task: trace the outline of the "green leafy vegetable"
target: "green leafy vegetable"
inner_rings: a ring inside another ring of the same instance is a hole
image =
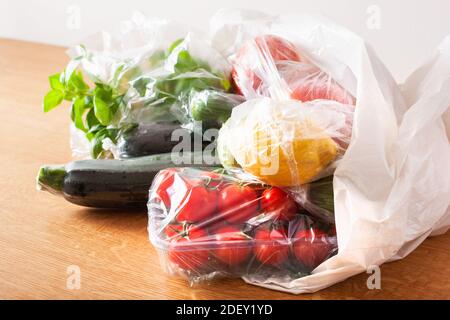
[[[130,84],[140,98],[146,97],[144,104],[137,98],[137,104],[131,105],[131,110],[138,108],[155,108],[158,117],[173,119],[174,106],[181,105],[189,96],[191,91],[199,91],[209,89],[224,91],[228,91],[230,87],[229,79],[221,74],[214,72],[208,64],[191,56],[187,49],[178,46],[183,44],[183,39],[178,39],[165,51],[161,50],[155,52],[137,64],[126,61],[117,64],[116,68],[112,73],[112,80],[108,83],[102,83],[97,79],[89,79],[95,84],[91,87],[87,84],[78,68],[81,57],[73,59],[62,73],[54,74],[49,77],[50,91],[44,96],[43,109],[46,113],[68,100],[71,104],[71,118],[75,127],[84,132],[86,137],[91,144],[91,153],[94,159],[111,156],[103,148],[103,140],[110,139],[113,143],[117,143],[119,137],[123,131],[121,127],[125,125],[118,122],[124,112],[128,112],[126,103],[132,96],[127,95]],[[169,57],[174,61],[173,72],[155,77],[151,72],[163,66]],[[150,70],[150,75],[142,75],[146,70]],[[83,55],[88,56],[87,50]]]
[[[59,105],[63,101],[64,95],[62,91],[53,89],[52,90],[48,92],[44,98],[44,101],[43,106],[44,112],[47,112],[53,109]]]
[[[86,137],[92,144],[91,153],[94,158],[102,157],[102,139],[109,138],[115,143],[117,140],[118,128],[106,128],[112,125],[120,106],[123,102],[123,95],[117,94],[115,88],[105,84],[99,83],[95,83],[94,89],[90,87],[84,80],[82,73],[77,70],[66,70],[62,73],[55,74],[49,77],[49,81],[51,89],[44,98],[43,107],[45,113],[62,104],[64,100],[71,102],[71,118],[76,128],[84,132]]]

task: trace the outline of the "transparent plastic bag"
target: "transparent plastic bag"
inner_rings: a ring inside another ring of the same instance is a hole
[[[126,158],[168,152],[168,147],[177,145],[180,141],[176,137],[202,136],[207,129],[220,127],[220,122],[214,119],[201,124],[191,117],[191,98],[195,92],[209,92],[210,96],[219,95],[236,105],[236,97],[227,98],[230,87],[230,65],[210,44],[204,34],[172,21],[155,18],[147,18],[140,14],[135,14],[132,19],[122,22],[118,28],[96,34],[69,50],[72,60],[66,69],[68,73],[79,68],[94,84],[80,106],[71,108],[79,113],[73,120],[77,129],[83,132],[85,138],[73,131],[72,149],[76,155],[88,155],[95,158],[114,157]],[[190,151],[198,151],[193,143]]]
[[[208,90],[196,91],[192,91],[184,106],[185,107],[185,111],[189,118],[195,121],[210,122],[215,122],[218,127],[225,122],[231,115],[233,108],[246,101],[245,98],[241,95],[214,90],[206,89]]]
[[[334,225],[317,220],[295,202],[289,193],[277,188],[262,184],[241,171],[227,171],[223,169],[205,170],[189,168],[163,170],[155,178],[151,188],[148,207],[149,211],[149,233],[151,241],[158,250],[162,264],[169,273],[185,275],[191,283],[208,280],[218,277],[235,277],[250,276],[262,278],[275,277],[282,279],[296,279],[307,275],[318,265],[335,254],[337,249],[336,236]],[[321,204],[332,201],[332,188],[319,190],[313,188],[303,194],[303,200],[309,199],[312,193],[324,192],[317,204]]]
[[[227,119],[232,108],[244,100],[230,93],[229,64],[199,34],[189,31],[184,38],[176,41],[164,52],[159,54],[160,62],[152,69],[147,70],[130,82],[130,88],[127,93],[128,103],[122,114],[119,126],[129,128],[121,137],[118,145],[121,157],[130,157],[148,154],[155,152],[168,152],[180,142],[175,137],[183,138],[187,136],[193,139],[189,151],[195,151],[209,144],[206,131],[213,128],[219,128],[222,122]],[[193,143],[196,139],[200,143]],[[162,134],[164,138],[159,139]]]
[[[295,187],[319,179],[333,173],[338,161],[343,155],[350,142],[351,137],[355,99],[352,95],[311,61],[303,55],[301,47],[289,41],[288,37],[272,34],[270,29],[261,28],[261,34],[248,35],[241,31],[246,28],[237,28],[239,33],[233,43],[236,52],[227,52],[232,65],[232,76],[236,90],[244,95],[248,101],[234,109],[231,117],[222,128],[219,134],[219,143],[220,154],[225,155],[224,165],[236,164],[263,182],[279,187]],[[216,31],[216,38],[222,39],[220,32]],[[257,33],[254,24],[251,32]]]
[[[158,18],[148,18],[139,13],[135,13],[131,19],[123,21],[109,29],[95,34],[83,40],[81,44],[70,48],[67,53],[71,59],[64,72],[67,77],[79,70],[90,80],[82,94],[85,96],[78,105],[76,100],[72,100],[72,119],[75,126],[71,130],[71,147],[75,158],[99,158],[118,157],[122,153],[117,147],[117,143],[120,138],[123,114],[130,99],[128,93],[132,82],[145,72],[159,66],[160,62],[159,56],[174,41],[185,36],[188,32],[187,27],[176,22]],[[173,116],[163,112],[159,112],[159,120],[168,121],[174,120]]]
[[[305,102],[316,100],[330,100],[349,105],[355,105],[355,98],[327,74],[315,66],[309,63],[298,62],[292,63],[283,63],[278,64],[277,68],[281,78],[285,80],[291,92],[290,97],[293,99]]]
[[[161,63],[153,69],[147,71],[132,81],[130,91],[128,92],[129,100],[128,106],[121,120],[123,122],[150,122],[155,120],[154,113],[159,114],[163,110],[183,124],[189,124],[190,120],[182,106],[188,102],[192,91],[213,90],[220,92],[227,92],[230,86],[229,79],[229,66],[225,59],[218,54],[209,44],[196,33],[188,32],[184,38],[174,42],[160,57]]]
[[[236,91],[249,98],[261,96],[270,97],[277,99],[282,99],[288,97],[305,102],[321,99],[326,100],[333,100],[341,103],[355,105],[355,98],[326,73],[305,58],[295,45],[283,37],[270,34],[259,35],[243,44],[235,54],[231,55],[229,59],[232,65],[232,77]]]
[[[270,185],[282,187],[293,187],[317,180],[333,173],[337,162],[343,155],[351,139],[351,128],[354,107],[350,105],[345,105],[329,100],[317,100],[305,103],[294,100],[277,100],[269,98],[254,98],[240,105],[234,109],[231,117],[223,126],[219,132],[218,144],[219,156],[224,166],[231,166],[235,163],[258,179]]]
[[[85,74],[94,82],[120,86],[122,94],[128,90],[128,82],[146,70],[153,69],[157,60],[158,53],[166,49],[176,40],[184,37],[188,31],[187,26],[171,20],[153,17],[149,18],[136,11],[131,18],[114,25],[109,29],[94,34],[83,40],[81,44],[72,47],[66,52],[72,60],[70,68],[80,67]]]

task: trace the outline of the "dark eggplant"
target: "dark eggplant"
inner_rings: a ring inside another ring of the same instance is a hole
[[[219,167],[219,160],[214,156],[208,156],[200,152],[185,152],[183,155],[184,163],[173,163],[172,158],[172,153],[154,155],[138,158],[119,160],[84,160],[72,162],[66,165],[54,166],[44,166],[40,168],[37,180],[38,188],[56,194],[60,194],[68,201],[81,206],[101,208],[120,208],[145,207],[147,202],[149,189],[154,177],[160,170],[172,167]]]

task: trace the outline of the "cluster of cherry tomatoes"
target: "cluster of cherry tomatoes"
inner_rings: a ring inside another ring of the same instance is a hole
[[[289,195],[281,189],[250,182],[245,183],[230,175],[190,168],[168,169],[161,171],[155,179],[150,200],[157,203],[163,213],[160,217],[161,233],[157,236],[167,243],[168,259],[171,265],[195,275],[208,274],[214,272],[222,272],[239,276],[248,273],[252,266],[283,269],[283,265],[295,263],[303,270],[310,271],[333,254],[337,248],[334,227],[313,222]]]

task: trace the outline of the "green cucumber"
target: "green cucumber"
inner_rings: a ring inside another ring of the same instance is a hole
[[[219,161],[215,156],[207,155],[200,152],[183,152],[184,163],[175,163],[172,159],[172,153],[161,154],[122,160],[87,160],[75,161],[65,165],[53,166],[42,166],[39,170],[37,181],[38,189],[61,195],[68,201],[81,206],[101,208],[119,208],[146,207],[149,189],[155,176],[160,170],[172,167],[218,167]]]
[[[197,121],[208,121],[215,120],[224,123],[231,115],[232,109],[245,101],[245,98],[242,96],[219,91],[209,90],[205,90],[193,93],[190,100],[190,112],[193,119]]]

